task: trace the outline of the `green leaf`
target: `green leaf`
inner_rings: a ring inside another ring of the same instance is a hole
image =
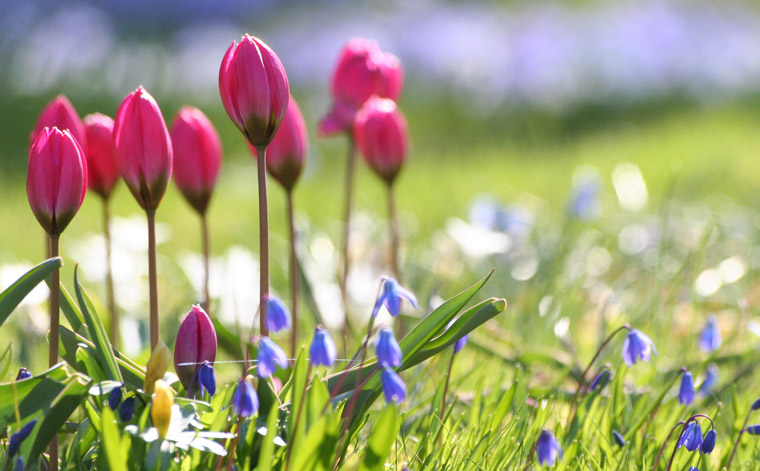
[[[8,345],[5,350],[0,357],[0,378],[4,378],[7,373],[11,363],[12,357],[11,353],[12,351],[13,340],[11,339]]]
[[[272,407],[270,410],[267,422],[267,432],[262,444],[259,459],[257,470],[260,471],[271,471],[274,452],[274,442],[277,432],[277,427],[276,427],[279,410],[277,407]],[[250,425],[255,427],[255,423]]]
[[[26,296],[30,292],[42,281],[54,271],[60,268],[62,264],[62,258],[56,257],[45,261],[34,267],[27,272],[9,287],[0,294],[0,326],[4,323],[7,318]]]
[[[396,405],[392,404],[384,409],[381,413],[371,431],[364,456],[358,468],[359,471],[373,471],[383,469],[384,462],[390,454],[391,449],[399,431],[399,413]]]
[[[101,442],[101,450],[102,462],[106,469],[113,471],[119,471],[127,469],[127,461],[124,448],[124,441],[121,436],[115,415],[109,407],[103,407],[102,412],[101,431],[102,435]]]
[[[41,418],[48,410],[55,399],[65,386],[65,382],[69,376],[65,368],[65,364],[61,363],[46,371],[36,376],[19,382],[0,384],[0,425],[6,424],[11,421],[15,420],[15,404],[18,400],[19,415],[23,422],[28,418]]]

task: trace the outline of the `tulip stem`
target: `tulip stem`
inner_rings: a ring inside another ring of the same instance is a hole
[[[158,310],[157,264],[156,255],[155,215],[155,209],[148,209],[146,212],[148,224],[148,245],[150,304],[150,332],[151,352],[154,351],[159,342],[160,336],[160,328]]]
[[[746,428],[753,410],[751,407],[745,418],[744,422],[737,438],[735,442],[730,456],[728,461],[726,465],[726,471],[730,471],[731,465],[735,454],[742,436]]]
[[[269,290],[269,223],[268,210],[267,187],[266,164],[266,146],[257,146],[256,148],[258,157],[257,162],[259,204],[259,227],[260,249],[260,292],[259,315],[260,334],[263,338],[268,336],[268,331],[266,323],[266,313],[267,309],[265,298],[268,294]]]
[[[49,366],[52,367],[58,363],[59,347],[59,327],[60,305],[60,276],[59,269],[55,269],[51,274],[50,299],[50,323],[49,358]],[[54,471],[58,471],[58,442],[57,435],[54,435],[49,444],[49,454],[50,470]],[[59,234],[49,236],[50,258],[54,258],[59,256]]]
[[[110,332],[110,340],[113,347],[119,349],[119,317],[116,306],[115,301],[113,277],[112,264],[112,246],[110,228],[110,208],[109,199],[103,197],[103,228],[105,241],[106,257],[106,295],[108,308],[110,312],[111,327]]]
[[[579,379],[570,407],[571,407],[568,417],[568,421],[565,428],[568,429],[575,417],[577,409],[577,402],[587,375],[596,360],[607,345],[619,332],[626,330],[630,330],[631,328],[629,324],[624,324],[624,325],[613,331],[603,342],[598,349]]]
[[[201,215],[201,231],[202,239],[203,261],[204,270],[203,287],[203,301],[202,305],[206,312],[210,314],[210,297],[209,290],[210,268],[210,240],[209,233],[208,220],[205,210]]]
[[[341,247],[342,269],[339,279],[341,294],[345,312],[345,317],[343,327],[344,351],[344,355],[347,355],[350,330],[349,312],[350,308],[347,289],[347,282],[349,274],[350,264],[349,252],[352,205],[356,154],[353,136],[349,131],[348,136],[348,149],[345,179],[345,190],[344,229]]]
[[[298,337],[298,307],[299,285],[299,278],[296,245],[296,231],[294,215],[294,204],[293,200],[292,189],[287,189],[287,208],[289,224],[290,252],[291,297],[292,303],[292,319],[291,340],[290,344],[291,348],[291,358],[296,358],[296,345]]]

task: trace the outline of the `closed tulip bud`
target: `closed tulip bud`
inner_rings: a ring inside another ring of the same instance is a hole
[[[171,421],[172,407],[174,403],[174,396],[172,391],[167,383],[160,379],[155,381],[154,391],[151,408],[151,418],[154,426],[158,431],[158,435],[163,440],[167,435]]]
[[[403,402],[406,396],[407,390],[404,382],[396,372],[387,368],[382,371],[381,376],[382,386],[385,398],[388,403],[395,403],[397,404]]]
[[[403,355],[400,347],[394,336],[392,329],[386,326],[385,326],[380,329],[379,336],[376,346],[376,351],[379,365],[384,368],[393,368],[401,366],[403,359]]]
[[[337,354],[337,349],[327,330],[320,325],[316,327],[313,339],[310,348],[310,358],[313,365],[331,366],[334,364]]]
[[[120,173],[128,187],[140,206],[146,210],[156,210],[166,190],[172,171],[172,161],[173,155],[170,135],[156,100],[141,86],[124,98],[117,112],[114,124],[114,146],[116,163]]]
[[[393,100],[373,96],[365,104],[356,116],[354,127],[354,136],[357,147],[361,152],[366,163],[382,178],[389,184],[392,184],[408,154],[409,138],[406,119]]]
[[[266,155],[267,169],[270,175],[288,191],[292,190],[299,178],[302,172],[308,151],[308,136],[305,122],[299,107],[291,95],[289,105],[284,119],[275,136],[267,148]],[[258,158],[256,148],[249,144],[252,154]]]
[[[289,100],[289,85],[285,69],[276,54],[261,40],[246,34],[239,43],[233,42],[223,58],[219,74],[219,86],[222,102],[230,118],[243,133],[253,146],[266,146],[271,142],[285,116]]]
[[[40,114],[33,130],[30,134],[30,144],[34,143],[39,135],[45,127],[57,127],[60,131],[68,130],[81,147],[86,147],[86,137],[85,128],[83,123],[70,101],[63,95],[59,95],[46,106]]]
[[[217,351],[217,337],[213,323],[207,314],[201,307],[196,305],[190,311],[181,323],[176,339],[174,355],[174,363],[176,372],[182,384],[189,393],[197,388],[197,372],[203,362],[214,363]]]
[[[163,378],[169,365],[171,357],[171,352],[164,343],[159,343],[152,353],[147,365],[144,385],[143,389],[146,394],[152,394],[153,392],[154,383],[158,380]]]
[[[108,198],[119,177],[119,173],[115,162],[113,142],[113,130],[114,122],[109,116],[98,113],[85,116],[84,122],[86,137],[86,144],[84,148],[88,169],[88,187],[104,198]]]
[[[29,158],[29,168],[27,178],[27,195],[33,213],[45,231],[49,234],[55,236],[59,235],[71,221],[81,206],[86,192],[87,178],[87,166],[83,150],[69,132],[54,128],[43,128],[31,148]]]
[[[175,116],[170,133],[173,147],[173,175],[174,181],[182,194],[191,206],[201,214],[205,213],[217,179],[222,159],[222,149],[219,135],[210,121],[199,109],[193,107],[185,106]]]

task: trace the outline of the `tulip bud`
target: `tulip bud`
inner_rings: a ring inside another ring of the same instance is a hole
[[[151,409],[151,418],[154,426],[157,428],[159,437],[163,440],[166,436],[171,422],[172,407],[174,403],[174,396],[172,391],[167,383],[160,379],[155,381],[154,391]]]
[[[98,113],[85,116],[84,121],[86,140],[84,148],[88,169],[88,187],[104,198],[108,198],[114,186],[118,182],[119,174],[114,157],[113,136],[113,120],[108,116]]]
[[[289,83],[283,66],[276,54],[261,40],[246,34],[239,43],[233,42],[223,58],[219,74],[219,86],[222,102],[230,118],[247,138],[253,146],[266,146],[271,142],[285,115],[289,99]]]
[[[86,145],[86,138],[85,127],[76,111],[70,101],[63,95],[59,95],[46,106],[40,114],[33,130],[30,134],[30,144],[34,143],[39,135],[45,127],[57,127],[60,131],[68,130],[76,141],[84,148]]]
[[[27,194],[32,211],[43,228],[50,235],[57,236],[65,229],[81,206],[86,192],[87,174],[86,161],[81,147],[68,131],[61,131],[57,128],[42,128],[30,151],[27,181]]]
[[[176,372],[182,384],[188,392],[193,391],[197,388],[197,371],[203,362],[213,363],[217,352],[217,338],[214,326],[208,315],[201,307],[196,305],[190,311],[180,325],[175,345],[174,362]]]
[[[288,191],[292,190],[302,172],[308,151],[308,137],[305,122],[301,112],[295,100],[291,96],[289,105],[284,119],[277,133],[267,148],[266,161],[268,172]],[[252,154],[258,158],[256,148],[249,144]]]
[[[327,135],[351,131],[356,113],[372,95],[397,100],[401,93],[403,82],[403,74],[399,59],[392,54],[382,52],[376,42],[360,38],[353,38],[342,50],[332,76],[330,89],[333,101],[332,108],[327,116],[320,122],[319,131],[320,135]]]
[[[156,210],[166,190],[172,171],[172,148],[169,133],[160,110],[155,100],[141,85],[123,100],[117,112],[114,124],[114,146],[116,163],[120,173],[128,187],[140,206],[146,210]]]
[[[176,114],[170,131],[173,150],[173,171],[174,181],[189,204],[201,214],[205,213],[218,176],[222,158],[222,149],[219,135],[210,121],[199,109],[193,107],[185,106]]]
[[[153,392],[154,383],[158,380],[163,378],[165,374],[169,364],[171,356],[171,352],[165,344],[161,342],[156,347],[152,353],[147,365],[144,385],[143,389],[146,394],[152,394]]]
[[[409,139],[406,120],[395,103],[391,100],[374,96],[368,100],[356,116],[354,127],[354,137],[358,148],[362,153],[367,164],[382,178],[391,185],[407,156],[409,144]]]

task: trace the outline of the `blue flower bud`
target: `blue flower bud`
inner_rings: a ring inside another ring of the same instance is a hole
[[[679,402],[684,405],[689,405],[693,403],[694,399],[694,385],[692,373],[687,370],[682,376],[680,388],[679,393]]]
[[[749,434],[754,435],[760,435],[760,425],[751,425],[747,427],[746,427],[744,431]]]
[[[691,466],[688,471],[700,471],[697,467]]]
[[[606,368],[598,374],[594,379],[589,387],[589,391],[594,391],[601,386],[602,388],[608,383],[610,376],[610,370]]]
[[[390,403],[402,403],[406,396],[406,387],[403,381],[395,371],[386,368],[382,371],[381,376],[383,390],[386,401]]]
[[[123,401],[119,407],[119,417],[122,422],[128,422],[131,420],[135,410],[136,402],[135,396],[130,396]]]
[[[539,464],[545,464],[551,466],[556,462],[558,458],[562,457],[563,453],[561,446],[555,436],[549,431],[543,428],[542,430],[536,444],[536,452]]]
[[[16,460],[16,462],[14,466],[14,471],[25,471],[25,466],[24,461],[22,456],[18,456]]]
[[[378,362],[382,368],[393,368],[401,366],[403,359],[403,355],[401,349],[394,336],[392,329],[386,326],[385,326],[380,329],[378,336],[379,336],[376,346],[376,350]]]
[[[372,313],[372,317],[377,316],[381,305],[384,305],[393,317],[397,316],[400,311],[401,299],[403,298],[410,302],[416,309],[418,306],[416,296],[410,291],[398,284],[396,280],[392,278],[386,278],[383,283],[381,293],[377,299]]]
[[[760,399],[758,399],[752,404],[751,408],[752,410],[756,410],[760,409]]]
[[[688,451],[692,452],[698,450],[701,446],[703,441],[702,437],[701,428],[696,421],[692,421],[687,425],[680,438],[677,447],[685,446]]]
[[[700,335],[699,342],[699,348],[706,352],[712,352],[718,349],[721,344],[721,339],[720,330],[715,316],[711,315]]]
[[[654,344],[650,338],[637,329],[632,329],[629,332],[624,342],[622,353],[625,364],[630,367],[640,359],[644,361],[649,361],[651,353],[657,354]]]
[[[616,430],[613,430],[612,432],[614,440],[617,445],[622,448],[626,445],[626,442],[622,434]]]
[[[123,384],[112,389],[108,397],[107,401],[108,405],[112,410],[116,410],[116,409],[121,401],[122,397],[122,390]]]
[[[707,367],[705,378],[699,387],[698,391],[697,391],[700,396],[705,396],[709,395],[711,391],[717,382],[719,377],[719,371],[717,365],[714,363],[710,363]]]
[[[705,435],[700,449],[700,454],[710,454],[713,450],[715,446],[716,440],[716,433],[714,429],[710,429]]]
[[[469,334],[458,339],[454,345],[454,352],[455,354],[462,350],[462,349],[466,344],[467,343]]]
[[[286,306],[276,296],[266,295],[264,300],[267,304],[266,321],[268,329],[272,332],[276,332],[289,329],[291,325],[290,315]]]
[[[316,328],[310,348],[310,357],[312,365],[331,366],[334,364],[337,354],[337,349],[327,330],[319,324]]]
[[[33,377],[32,376],[32,374],[25,367],[21,367],[23,368],[20,368],[16,377],[16,381],[19,381]]]
[[[216,389],[216,382],[215,378],[213,365],[207,361],[200,366],[198,373],[198,380],[201,390],[201,394],[204,394],[204,391],[208,391],[209,396],[214,396]]]
[[[36,424],[37,420],[32,420],[25,425],[18,431],[11,436],[7,450],[8,456],[12,458],[18,451],[23,441],[29,436],[33,429]]]
[[[275,371],[277,366],[283,369],[288,368],[288,360],[286,355],[283,350],[267,337],[261,339],[259,346],[258,355],[257,371],[259,377],[264,378],[270,377]]]
[[[255,390],[250,382],[243,378],[238,383],[238,385],[233,395],[232,403],[233,407],[237,414],[244,418],[253,415],[258,411],[259,403]]]

